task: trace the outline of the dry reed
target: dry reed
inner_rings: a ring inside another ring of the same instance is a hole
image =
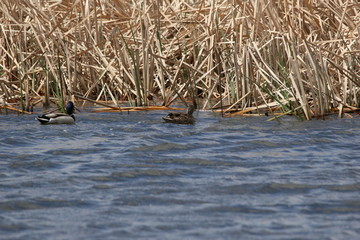
[[[193,101],[204,109],[219,109],[230,116],[247,113],[272,113],[275,108],[308,119],[336,112],[341,116],[345,108],[355,110],[360,106],[360,3],[356,0],[300,0],[296,1],[234,0],[158,0],[154,1],[86,0],[2,0],[0,4],[0,96],[4,104],[17,103],[27,110],[40,102],[47,104],[54,99],[62,104],[68,99],[77,96],[90,99],[111,101],[117,107],[123,100],[139,107],[155,103],[168,106],[176,101]]]

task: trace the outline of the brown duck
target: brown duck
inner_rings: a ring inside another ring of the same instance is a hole
[[[188,108],[186,113],[172,112],[167,115],[168,116],[163,117],[163,119],[164,121],[169,123],[184,124],[193,124],[195,123],[195,119],[192,115],[195,109],[194,105],[190,105]]]

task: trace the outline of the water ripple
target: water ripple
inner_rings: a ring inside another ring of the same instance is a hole
[[[173,170],[167,170],[151,169],[147,169],[145,170],[128,171],[118,172],[112,173],[111,176],[113,178],[130,178],[149,177],[153,177],[172,176],[176,176],[182,173],[180,171],[175,169]]]
[[[182,150],[187,149],[191,146],[187,145],[185,145],[173,143],[162,143],[152,146],[144,146],[131,149],[129,150],[135,151],[146,152],[153,151],[157,152],[158,151],[165,151]]]
[[[74,239],[116,239],[120,238],[131,239],[354,239],[359,235],[360,150],[358,146],[360,139],[359,118],[322,121],[300,121],[286,116],[277,121],[266,122],[267,117],[259,118],[236,117],[232,118],[222,118],[211,112],[196,112],[197,123],[193,125],[164,124],[161,118],[165,113],[160,111],[132,113],[89,113],[85,111],[77,114],[77,124],[70,125],[43,126],[34,121],[34,116],[22,115],[0,115],[0,236],[5,239]]]
[[[304,213],[309,214],[351,214],[360,213],[360,201],[346,201],[344,202],[334,202],[330,204],[328,203],[318,203],[310,204],[306,210],[303,210]]]
[[[8,211],[29,210],[44,209],[53,208],[74,207],[87,207],[91,204],[84,201],[72,200],[44,199],[46,198],[43,199],[37,199],[18,201],[14,200],[10,201],[0,202],[0,211]]]

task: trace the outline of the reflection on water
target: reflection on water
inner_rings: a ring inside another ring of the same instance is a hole
[[[75,239],[117,239],[122,238],[175,239],[356,239],[360,234],[360,151],[358,145],[360,138],[359,118],[349,119],[303,122],[290,118],[284,118],[279,121],[265,122],[266,118],[223,118],[208,112],[195,113],[196,125],[177,125],[163,123],[161,119],[165,112],[142,112],[127,114],[105,113],[97,114],[84,112],[77,115],[77,125],[42,126],[30,116],[0,115],[0,235],[5,239]]]

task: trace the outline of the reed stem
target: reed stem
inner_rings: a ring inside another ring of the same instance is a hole
[[[320,1],[315,0],[310,3],[290,0],[280,1],[251,0],[247,1],[228,0],[126,1],[115,0],[81,1],[38,1],[4,0],[0,2],[0,75],[1,81],[0,96],[7,101],[20,104],[27,109],[42,97],[46,106],[54,96],[62,103],[76,94],[87,99],[110,100],[115,104],[122,100],[138,106],[149,105],[153,101],[168,105],[178,101],[191,101],[200,103],[205,110],[217,106],[230,112],[256,108],[276,101],[286,114],[290,109],[284,102],[299,110],[300,115],[308,120],[316,116],[322,116],[335,111],[341,116],[345,106],[360,107],[360,46],[359,37],[360,15],[360,3],[355,0]]]

